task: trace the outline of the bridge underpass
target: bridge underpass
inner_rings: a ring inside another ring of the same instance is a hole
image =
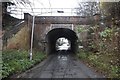
[[[57,29],[53,29],[47,33],[46,38],[47,43],[48,53],[51,53],[49,54],[57,52],[56,51],[56,43],[57,39],[64,37],[68,39],[71,43],[71,47],[70,52],[75,53],[77,49],[77,40],[78,38],[75,32],[72,30],[65,28],[55,28]]]
[[[34,48],[38,48],[39,50],[46,51],[46,53],[51,53],[56,51],[55,48],[55,43],[57,39],[61,37],[65,37],[69,39],[72,43],[71,48],[71,50],[74,54],[77,48],[76,42],[77,40],[77,33],[75,32],[75,28],[77,28],[76,25],[89,25],[93,23],[94,23],[94,19],[91,17],[88,18],[79,16],[36,16],[35,19],[35,23],[34,38]],[[25,15],[25,19],[28,23],[28,27],[32,26],[32,16],[26,13]],[[42,42],[49,42],[45,44],[45,43]],[[60,29],[60,28],[64,28],[62,29]],[[57,28],[58,28],[59,28],[58,30]]]

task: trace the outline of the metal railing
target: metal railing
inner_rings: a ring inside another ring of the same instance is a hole
[[[32,15],[35,14],[33,15],[42,16],[78,16],[77,13],[77,9],[79,8],[32,8],[33,10],[32,12],[31,8],[21,8],[9,6],[8,8],[8,12],[12,14],[10,15],[13,15],[19,17],[19,19],[23,19],[24,17],[24,13],[28,13]]]

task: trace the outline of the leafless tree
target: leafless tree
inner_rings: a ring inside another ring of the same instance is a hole
[[[100,13],[99,3],[95,2],[79,2],[81,3],[77,3],[79,4],[78,8],[76,8],[77,12],[77,15],[82,16],[92,16],[97,13]]]

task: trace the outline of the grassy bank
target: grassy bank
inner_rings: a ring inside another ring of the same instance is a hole
[[[78,57],[90,66],[96,69],[96,71],[98,71],[100,73],[104,74],[106,77],[111,78],[120,78],[120,73],[119,70],[120,72],[120,67],[116,64],[117,58],[117,57],[111,54],[111,55],[96,53],[89,52],[81,51],[77,54]]]
[[[36,64],[42,61],[46,56],[46,55],[40,52],[34,52],[33,55],[33,60],[30,61],[29,58],[28,51],[24,51],[12,50],[7,51],[9,50],[5,51],[3,51],[2,54],[3,65],[2,70],[2,78],[9,77],[11,75],[25,71],[30,68],[34,66]]]

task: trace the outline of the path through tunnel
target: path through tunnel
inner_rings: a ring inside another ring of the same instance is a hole
[[[47,33],[46,37],[47,45],[47,53],[50,54],[56,53],[57,49],[56,51],[56,42],[58,39],[63,37],[67,39],[71,42],[71,47],[69,51],[72,53],[75,53],[77,50],[77,42],[78,38],[76,34],[73,30],[66,28],[55,28],[57,29],[53,29]]]

